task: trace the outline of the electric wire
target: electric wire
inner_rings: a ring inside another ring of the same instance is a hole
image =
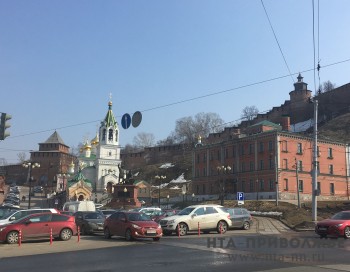
[[[270,19],[265,6],[263,2],[263,0],[261,0],[261,3],[265,12],[267,18],[271,29],[273,33],[275,40],[279,48],[281,54],[283,58],[285,64],[288,70],[290,76],[293,82],[294,84],[295,82],[294,78],[293,78],[289,67],[286,59],[279,42],[276,34],[273,27]]]

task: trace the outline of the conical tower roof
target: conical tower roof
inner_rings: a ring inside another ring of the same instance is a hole
[[[61,144],[66,146],[66,145],[56,130],[44,143],[56,144],[58,144],[56,143]]]
[[[106,127],[113,127],[117,126],[117,122],[113,113],[112,108],[112,103],[113,102],[109,101],[108,106],[109,108],[107,113],[105,117],[103,122],[102,122],[105,126]]]

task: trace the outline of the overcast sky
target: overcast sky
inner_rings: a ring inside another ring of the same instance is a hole
[[[216,112],[226,123],[238,120],[244,107],[254,105],[262,112],[282,104],[288,99],[298,72],[301,72],[310,89],[314,91],[314,54],[321,60],[320,81],[330,80],[338,86],[350,83],[350,32],[350,0],[319,1],[319,18],[316,0],[314,27],[312,0],[263,0],[265,7],[291,73],[291,77],[281,53],[260,0],[231,0],[227,1],[189,0],[167,1],[163,0],[131,1],[94,1],[0,0],[0,111],[12,114],[10,136],[0,143],[0,159],[5,158],[9,164],[18,162],[17,153],[38,150],[38,143],[44,142],[56,129],[68,146],[75,147],[86,138],[92,139],[108,108],[109,93],[112,93],[113,111],[119,122],[124,113],[142,112],[143,120],[138,128],[120,129],[120,146],[132,143],[134,136],[141,132],[153,133],[157,141],[164,139],[174,130],[176,120],[202,112]],[[313,30],[315,34],[315,52],[313,44]]]

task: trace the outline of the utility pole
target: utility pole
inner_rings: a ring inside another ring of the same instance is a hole
[[[313,158],[313,164],[312,162],[313,167],[312,172],[313,170],[312,183],[312,219],[315,223],[317,220],[317,193],[318,195],[317,188],[317,172],[318,174],[317,165],[317,127],[318,107],[318,100],[315,99],[313,102],[314,102],[314,133]]]
[[[301,207],[300,202],[300,195],[299,184],[298,169],[299,171],[298,166],[296,158],[295,157],[295,161],[296,177],[296,182],[297,190],[297,194],[298,208],[300,208]]]

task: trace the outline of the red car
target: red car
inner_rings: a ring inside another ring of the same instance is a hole
[[[52,238],[59,238],[64,241],[68,240],[77,233],[77,229],[74,217],[62,214],[44,213],[39,214],[32,214],[13,222],[9,224],[0,226],[0,241],[5,242],[12,244],[18,243],[19,239],[19,235],[20,229],[22,234],[22,240],[35,239],[39,238],[41,239],[46,238],[50,239],[50,233],[52,228]]]
[[[350,211],[343,211],[336,214],[329,219],[328,219],[318,222],[315,228],[315,231],[320,237],[325,238],[329,236],[343,237],[349,239],[350,237]]]
[[[104,234],[105,238],[109,239],[113,235],[125,237],[129,241],[136,238],[153,238],[154,241],[158,241],[162,235],[162,230],[161,226],[157,223],[151,220],[149,216],[143,213],[137,212],[117,212],[105,219],[104,225]]]

